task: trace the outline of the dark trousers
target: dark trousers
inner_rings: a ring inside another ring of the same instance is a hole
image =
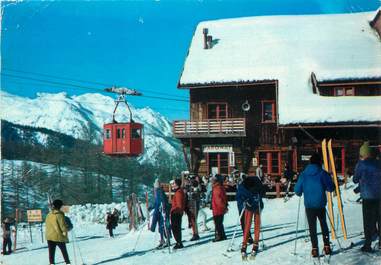
[[[55,254],[56,246],[58,246],[59,247],[61,251],[66,264],[70,264],[70,262],[67,251],[66,247],[66,243],[62,242],[57,242],[48,240],[48,241],[49,259],[50,264],[54,264],[55,262]]]
[[[362,205],[363,219],[363,225],[364,229],[365,241],[364,245],[371,248],[372,238],[375,233],[377,228],[377,223],[379,228],[380,226],[381,220],[380,211],[380,207],[381,203],[380,200],[373,200],[363,199]],[[379,230],[378,233],[381,239],[381,233]]]
[[[317,228],[316,227],[317,223],[317,219],[319,220],[321,228],[323,239],[324,245],[330,245],[329,236],[329,232],[326,220],[326,212],[325,208],[306,208],[306,212],[308,224],[309,225],[310,237],[312,245],[312,248],[318,248]]]
[[[173,235],[177,243],[180,244],[182,243],[181,226],[182,218],[182,214],[176,213],[172,213],[171,216],[171,224]]]
[[[6,237],[4,238],[3,239],[3,254],[10,254],[12,251],[12,244],[11,237]],[[8,252],[6,252],[6,248],[8,245]]]
[[[213,216],[214,221],[215,225],[215,239],[218,240],[222,240],[226,239],[226,237],[223,224],[224,215],[219,215],[217,216]]]
[[[109,236],[111,237],[114,237],[113,232],[113,228],[108,228],[109,232]]]

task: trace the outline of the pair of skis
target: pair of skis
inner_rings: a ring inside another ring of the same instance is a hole
[[[347,234],[345,220],[343,210],[343,206],[341,196],[336,169],[334,157],[332,149],[332,138],[327,142],[325,138],[322,142],[322,152],[324,165],[324,169],[328,172],[331,172],[336,191],[336,195],[338,204],[339,216],[342,230],[344,239],[345,241],[347,238]],[[331,230],[332,240],[336,239],[334,216],[332,197],[332,193],[327,191],[328,207],[328,211],[329,221],[331,226]]]

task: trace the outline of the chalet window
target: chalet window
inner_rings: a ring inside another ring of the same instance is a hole
[[[334,96],[355,96],[355,88],[353,87],[335,87],[334,90]]]
[[[111,133],[110,129],[106,129],[105,132],[105,136],[104,134],[105,139],[110,139],[111,137]]]
[[[228,175],[229,173],[229,153],[208,153],[208,165],[209,173],[213,173],[213,168],[216,169],[218,169],[218,174]]]
[[[122,137],[124,140],[125,136],[125,129],[122,129]]]
[[[117,129],[117,139],[120,139],[121,137],[121,130],[119,129]]]
[[[227,116],[228,110],[227,103],[209,103],[208,106],[208,119],[226,119],[228,115]]]
[[[262,122],[267,123],[275,122],[275,101],[262,101]]]
[[[280,164],[281,166],[281,152],[277,151],[263,151],[259,152],[259,164],[263,165],[262,169],[265,174],[272,175],[276,175],[280,176],[282,170]]]

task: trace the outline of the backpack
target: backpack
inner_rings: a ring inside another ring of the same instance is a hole
[[[70,231],[73,229],[73,225],[70,218],[66,216],[64,218],[65,223],[69,232]]]

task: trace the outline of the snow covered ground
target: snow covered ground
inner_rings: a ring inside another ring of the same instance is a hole
[[[191,233],[187,226],[186,218],[183,217],[183,238],[185,248],[169,254],[167,250],[155,250],[159,237],[158,233],[153,233],[147,230],[147,225],[141,232],[137,231],[128,232],[126,223],[119,225],[116,230],[116,238],[112,239],[107,237],[107,231],[104,224],[77,222],[71,234],[71,241],[68,245],[69,253],[72,264],[81,264],[81,255],[85,264],[126,264],[130,265],[149,264],[171,265],[178,264],[189,264],[196,265],[200,264],[217,265],[242,263],[239,251],[231,252],[225,255],[229,240],[213,244],[214,230],[200,232],[201,239],[196,242],[190,242]],[[314,264],[310,256],[310,242],[306,240],[306,221],[303,213],[304,209],[302,202],[297,243],[297,254],[293,255],[295,240],[296,219],[299,199],[293,196],[286,204],[282,199],[265,200],[265,208],[263,212],[263,232],[266,248],[259,253],[255,261],[250,261],[246,263],[294,265],[299,264]],[[334,253],[329,264],[348,265],[358,264],[375,265],[381,265],[381,253],[371,254],[362,254],[359,249],[363,242],[361,204],[356,203],[357,196],[352,191],[354,185],[350,185],[348,189],[343,191],[344,208],[348,234],[348,240],[344,242],[340,228],[338,231],[342,248],[347,248],[344,252],[339,250],[338,240],[334,240]],[[19,232],[20,237],[17,252],[9,256],[1,256],[0,264],[13,265],[31,265],[48,264],[48,253],[46,243],[41,243],[41,238],[37,227],[34,231],[34,243],[30,245],[27,231]],[[229,210],[224,223],[228,238],[232,237],[238,214],[235,202],[230,202]],[[242,237],[242,232],[238,230],[238,235],[234,243],[234,249],[238,250]],[[207,209],[209,228],[214,228],[210,210]],[[57,250],[56,257],[57,263],[63,264],[61,254]],[[352,241],[354,246],[348,249]],[[73,238],[75,233],[75,245]]]

